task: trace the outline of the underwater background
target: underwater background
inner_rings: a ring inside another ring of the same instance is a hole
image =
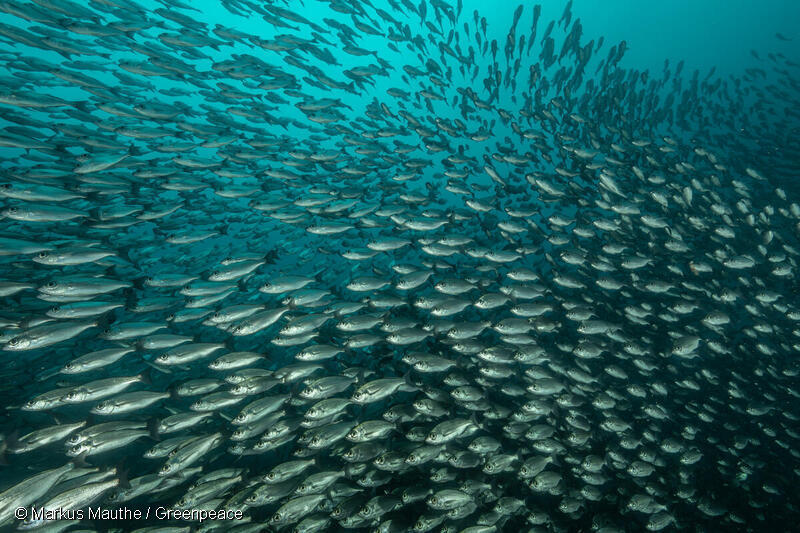
[[[797,265],[800,254],[800,3],[785,1],[548,1],[539,3],[409,0],[225,1],[31,0],[0,5],[0,530],[71,531],[793,531],[798,523],[800,326]]]

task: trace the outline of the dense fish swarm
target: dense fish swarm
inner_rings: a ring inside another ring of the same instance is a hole
[[[739,76],[683,75],[683,62],[655,74],[620,67],[627,45],[585,39],[570,4],[543,30],[541,6],[518,7],[498,44],[482,15],[438,0],[322,1],[307,5],[221,0],[233,20],[261,20],[259,35],[219,24],[181,0],[145,6],[133,0],[36,0],[0,3],[2,149],[0,275],[2,307],[0,527],[52,531],[430,531],[476,533],[502,531],[783,530],[798,522],[800,300],[797,296],[800,220],[796,186],[780,183],[797,155],[798,65],[773,53]],[[125,520],[88,512],[156,509],[237,512],[234,519],[200,521],[197,515]]]

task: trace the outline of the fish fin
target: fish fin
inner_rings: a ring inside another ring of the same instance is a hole
[[[125,309],[130,310],[134,308],[136,304],[137,300],[136,292],[133,287],[127,287],[122,290],[122,294],[125,300]]]
[[[240,291],[245,292],[247,292],[246,283],[248,281],[254,277],[256,273],[249,273],[243,277],[238,280],[237,280],[236,284]]]
[[[154,369],[160,372],[167,374],[172,374],[172,371],[166,368],[164,368],[154,363],[145,360],[144,363]]]
[[[86,459],[88,452],[84,452],[79,455],[75,456],[71,461],[75,467],[86,468],[90,468],[93,466],[87,462]]]
[[[407,392],[412,392],[419,391],[422,384],[411,380],[412,370],[408,369],[403,376],[402,376],[406,384],[411,390]]]
[[[222,457],[227,455],[227,451],[226,450],[222,450],[222,451],[217,452],[210,456],[209,461],[209,463],[214,463],[212,462]],[[226,438],[230,436],[230,434],[226,434]]]
[[[14,430],[5,436],[5,444],[6,444],[5,448],[0,455],[4,457],[6,449],[11,450],[17,449],[19,446],[19,430]]]
[[[148,385],[152,383],[152,368],[153,367],[149,366],[144,371],[139,374],[139,380],[143,383]]]
[[[299,382],[294,382],[290,388],[290,395],[294,397],[295,397],[299,396],[299,392],[305,388],[306,384],[302,381],[297,381]]]
[[[232,337],[228,337],[223,343],[225,348],[228,350],[233,351],[237,351],[234,347],[234,338]]]
[[[129,489],[131,486],[129,480],[129,474],[130,468],[122,468],[118,466],[116,469],[117,472],[118,486],[124,489]]]
[[[146,426],[151,438],[159,442],[161,439],[158,429],[159,420],[155,417],[148,419]]]
[[[278,257],[278,253],[276,249],[274,249],[269,251],[264,255],[264,259],[267,264],[273,264],[277,261]]]
[[[485,430],[486,429],[483,424],[479,422],[477,418],[477,414],[473,411],[470,416],[470,422],[480,429]]]
[[[86,417],[85,421],[85,425],[82,427],[89,427],[95,424],[97,416],[93,413],[89,412]]]
[[[47,380],[57,375],[61,372],[61,368],[60,368],[56,370],[51,370],[41,375],[36,378],[38,382],[46,381]]]
[[[93,320],[94,327],[99,327],[104,329],[115,321],[115,318],[113,317],[111,312],[107,312]]]
[[[177,392],[177,383],[171,383],[167,389],[167,391],[169,394],[169,399],[173,400],[177,400],[181,399]]]

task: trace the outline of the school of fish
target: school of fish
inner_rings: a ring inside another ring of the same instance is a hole
[[[738,76],[683,74],[683,61],[656,73],[621,67],[627,44],[587,39],[568,1],[560,18],[544,24],[541,5],[519,5],[499,45],[481,12],[441,0],[313,0],[307,4],[234,0],[215,1],[235,19],[263,21],[260,35],[209,21],[199,4],[177,0],[27,0],[0,2],[0,148],[3,154],[0,181],[0,529],[44,531],[374,531],[378,532],[779,531],[800,518],[796,496],[800,475],[800,297],[800,187],[780,179],[800,176],[800,70],[782,54],[753,51],[755,65]],[[174,512],[165,520],[93,520],[77,510],[158,507]],[[181,511],[238,511],[237,518],[199,520]]]

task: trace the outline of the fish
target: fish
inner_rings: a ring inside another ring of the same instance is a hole
[[[613,41],[588,7],[573,2],[477,4],[465,14],[463,1],[419,0],[283,3],[217,0],[198,6],[179,0],[150,4],[38,0],[0,3],[2,177],[0,181],[0,404],[0,527],[98,530],[101,522],[78,510],[170,509],[176,528],[257,531],[562,531],[783,530],[797,519],[797,389],[800,312],[796,299],[800,240],[797,62],[781,32],[728,67],[697,57],[642,58],[625,12]],[[165,527],[157,516],[137,520],[137,528]],[[102,527],[129,527],[110,519]]]

